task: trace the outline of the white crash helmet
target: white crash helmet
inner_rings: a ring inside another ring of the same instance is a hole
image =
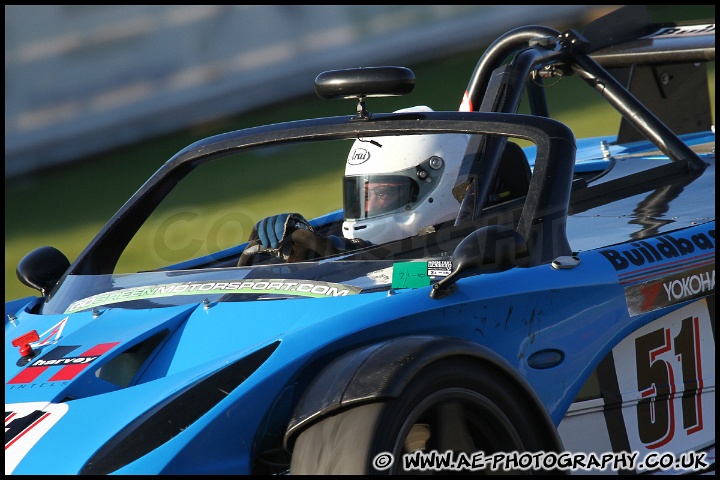
[[[343,197],[344,221],[342,228],[344,238],[358,238],[379,244],[417,235],[421,229],[455,219],[459,209],[459,202],[451,193],[468,145],[469,134],[427,134],[416,135],[359,138],[354,143],[348,155],[343,183]],[[421,106],[399,110],[394,113],[432,111],[429,107]],[[378,196],[384,201],[380,206],[377,200]]]

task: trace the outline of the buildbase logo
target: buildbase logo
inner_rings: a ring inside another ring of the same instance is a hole
[[[71,380],[101,356],[110,350],[120,342],[99,344],[86,350],[78,355],[70,355],[81,346],[63,346],[55,347],[46,354],[31,362],[17,375],[10,380],[7,384],[25,384],[33,382],[46,372],[51,374],[47,382],[65,381]]]
[[[634,242],[617,249],[605,249],[599,251],[613,266],[619,272],[630,269],[651,267],[655,264],[661,264],[680,259],[686,256],[707,254],[714,256],[715,242],[715,232],[714,228],[706,231],[697,233],[687,236],[663,235],[653,239]]]

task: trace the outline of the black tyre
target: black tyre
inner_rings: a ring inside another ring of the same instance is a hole
[[[485,457],[497,452],[533,452],[557,450],[556,435],[549,431],[526,401],[526,394],[490,366],[482,366],[460,359],[448,359],[434,364],[421,371],[407,386],[398,398],[382,403],[364,404],[325,418],[314,424],[300,434],[295,442],[290,474],[460,474],[547,473],[551,472],[525,470],[505,471],[450,470],[434,471],[404,470],[402,455],[415,451],[444,453],[451,449],[456,460],[462,451],[467,459],[482,451]],[[378,464],[390,457],[377,456],[383,453],[391,453],[394,460],[390,468]]]

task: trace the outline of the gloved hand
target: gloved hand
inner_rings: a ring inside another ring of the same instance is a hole
[[[250,240],[259,239],[262,245],[265,249],[280,250],[290,240],[290,236],[295,230],[302,229],[314,232],[313,228],[303,216],[297,213],[284,213],[264,218],[256,224],[250,237]]]
[[[285,213],[268,217],[258,222],[254,227],[249,239],[249,243],[237,262],[240,267],[251,265],[256,254],[263,252],[273,255],[289,263],[327,256],[342,252],[355,250],[373,245],[360,239],[347,239],[333,235],[324,237],[317,233],[302,215],[295,213]]]

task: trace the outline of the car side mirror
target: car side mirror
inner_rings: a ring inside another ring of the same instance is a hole
[[[440,299],[451,293],[456,287],[455,283],[460,279],[473,274],[501,272],[519,266],[526,266],[529,262],[529,251],[526,239],[512,227],[493,225],[480,228],[470,234],[458,244],[453,253],[452,258],[453,271],[446,277],[435,284],[430,294],[431,298]]]
[[[50,291],[57,283],[70,266],[70,262],[65,255],[54,247],[46,246],[42,246],[32,251],[23,257],[17,266],[16,273],[19,280],[26,286],[39,290],[43,296],[47,296]]]

